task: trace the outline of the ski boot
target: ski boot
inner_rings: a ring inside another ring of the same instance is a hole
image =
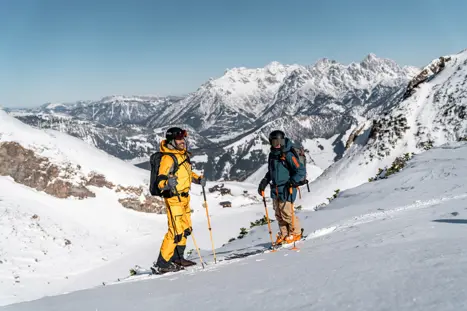
[[[177,265],[182,267],[186,267],[196,265],[196,262],[191,261],[184,258],[180,259],[175,259],[173,262]]]
[[[285,244],[288,244],[301,240],[301,237],[302,239],[304,229],[302,227],[301,229],[301,233],[299,234],[292,234],[288,235],[285,239]]]
[[[284,243],[286,237],[282,236],[282,235],[279,231],[276,235],[276,239],[275,244],[276,246],[281,245]]]
[[[177,272],[183,270],[184,270],[184,268],[172,262],[170,262],[168,267],[160,267],[156,265],[153,265],[151,268],[152,273],[155,274],[162,274],[170,272]]]

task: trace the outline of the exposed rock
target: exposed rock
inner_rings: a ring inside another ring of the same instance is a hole
[[[89,197],[95,197],[95,194],[82,185],[74,185],[67,181],[64,181],[60,179],[57,179],[52,182],[48,184],[44,191],[47,193],[52,195],[58,198],[67,198],[71,196],[77,197],[81,199]]]
[[[144,199],[141,199],[141,197],[131,197],[119,199],[120,204],[121,204],[126,208],[132,209],[138,211],[150,213],[162,214],[166,213],[165,203],[159,197],[149,196],[144,196]]]
[[[118,192],[122,192],[134,194],[138,196],[140,196],[143,192],[143,191],[142,187],[135,187],[131,186],[127,187],[119,185],[118,185],[116,190],[114,191]]]
[[[89,174],[89,179],[86,185],[88,185],[100,187],[106,187],[110,189],[113,189],[115,185],[112,183],[106,180],[105,176],[104,175],[93,172]]]
[[[106,179],[104,175],[94,172],[90,173],[87,178],[81,175],[80,166],[74,167],[71,165],[60,166],[53,164],[45,157],[37,156],[33,150],[26,149],[16,142],[2,142],[0,145],[0,175],[5,176],[11,176],[17,182],[48,194],[58,198],[76,197],[81,199],[97,196],[85,186],[105,187],[129,197],[119,199],[119,203],[128,208],[143,212],[162,214],[166,212],[163,199],[145,194],[143,186],[136,187],[130,186],[115,185]],[[38,219],[37,214],[31,219]]]
[[[58,198],[66,198],[72,196],[80,198],[95,197],[94,193],[90,191],[82,184],[73,184],[68,181],[62,180],[59,176],[61,170],[57,165],[50,163],[48,159],[44,157],[36,156],[33,151],[25,148],[15,142],[2,142],[0,145],[0,175],[5,176],[11,176],[15,182],[23,184],[39,191],[43,191]]]
[[[432,79],[445,68],[445,63],[451,60],[451,57],[446,58],[441,56],[439,59],[433,62],[429,66],[425,67],[423,71],[410,81],[407,87],[406,93],[404,94],[403,99],[410,97],[414,92],[414,88],[415,88],[422,83],[428,81]]]
[[[356,128],[351,134],[348,139],[346,143],[345,149],[347,150],[350,147],[361,132],[363,129],[365,125],[364,123],[360,128]]]

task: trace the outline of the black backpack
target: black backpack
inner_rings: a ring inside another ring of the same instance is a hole
[[[166,191],[161,191],[158,186],[159,181],[161,181],[157,179],[161,160],[164,155],[169,155],[173,158],[174,165],[172,173],[174,174],[178,169],[179,167],[178,161],[175,155],[171,153],[164,153],[159,151],[155,153],[150,156],[150,164],[151,168],[150,179],[149,192],[150,190],[151,195],[163,197],[167,196]]]

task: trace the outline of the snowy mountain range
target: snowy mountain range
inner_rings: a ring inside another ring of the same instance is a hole
[[[36,127],[56,129],[80,138],[121,159],[144,162],[156,148],[166,128],[173,125],[186,127],[190,130],[191,147],[197,157],[194,161],[196,169],[202,169],[210,180],[244,180],[266,162],[267,136],[271,130],[281,128],[293,139],[309,148],[312,164],[316,153],[328,155],[318,166],[323,169],[341,157],[345,149],[346,137],[363,122],[392,107],[401,99],[410,80],[420,72],[418,68],[398,66],[393,60],[378,58],[370,53],[362,62],[344,65],[328,59],[322,59],[312,66],[286,65],[274,62],[263,68],[251,69],[242,67],[227,70],[222,77],[210,80],[186,97],[131,97],[115,96],[96,101],[84,101],[68,104],[47,104],[35,109],[15,111],[10,112],[17,118]],[[237,148],[239,140],[243,142],[241,148]],[[140,167],[148,167],[143,162]]]
[[[465,112],[467,105],[467,49],[456,54],[441,57],[432,61],[410,82],[403,98],[376,118],[363,123],[359,133],[355,132],[349,140],[350,144],[340,160],[328,168],[310,185],[316,194],[316,199],[322,202],[326,202],[326,198],[331,194],[328,188],[331,180],[336,189],[348,189],[364,183],[378,175],[379,169],[383,169],[382,174],[402,157],[409,157],[413,154],[418,154],[430,149],[450,142],[463,141],[467,140],[467,116]]]

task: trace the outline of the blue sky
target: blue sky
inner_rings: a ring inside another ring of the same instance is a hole
[[[393,59],[400,64],[421,66],[441,55],[456,53],[467,47],[467,21],[464,17],[467,7],[466,0],[440,2],[432,0],[393,0],[389,1],[345,0],[234,0],[171,0],[167,1],[149,0],[0,0],[0,105],[8,107],[26,107],[37,106],[46,102],[63,102],[85,99],[98,99],[104,96],[118,94],[181,95],[195,90],[209,78],[221,76],[227,67],[262,67],[273,61],[285,63],[312,64],[324,56],[344,63],[359,62],[370,52],[378,56]]]

